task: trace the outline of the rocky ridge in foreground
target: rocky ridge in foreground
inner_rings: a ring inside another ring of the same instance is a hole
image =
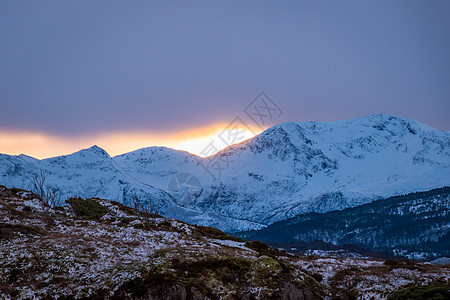
[[[441,286],[448,285],[450,271],[447,266],[439,267],[421,263],[374,260],[301,257],[271,248],[260,242],[245,242],[213,228],[190,225],[181,221],[144,213],[116,202],[95,198],[86,199],[74,198],[67,200],[70,205],[59,208],[51,208],[42,204],[37,195],[27,191],[0,186],[0,298],[5,299],[80,299],[84,298],[103,299],[315,299],[356,296],[368,299],[373,296],[383,298],[409,285],[437,284]]]

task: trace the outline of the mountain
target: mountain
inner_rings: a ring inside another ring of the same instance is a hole
[[[310,212],[324,212],[353,207],[388,197],[412,192],[425,191],[449,185],[450,163],[450,133],[434,129],[411,119],[379,114],[356,119],[331,122],[297,122],[283,123],[270,128],[250,140],[231,146],[208,158],[201,158],[186,152],[160,147],[145,148],[111,158],[101,148],[93,147],[70,155],[37,161],[31,157],[0,155],[1,185],[27,188],[33,172],[43,168],[48,174],[48,182],[69,196],[74,195],[115,199],[126,204],[130,204],[130,195],[137,192],[143,200],[152,202],[162,214],[189,222],[216,227],[229,232],[263,228],[275,222]]]
[[[450,133],[436,130],[412,120],[386,115],[374,115],[359,119],[324,123],[310,122],[284,123],[273,127],[246,142],[232,146],[209,158],[201,160],[187,153],[160,148],[148,148],[115,157],[115,161],[131,175],[143,182],[150,182],[160,189],[168,190],[179,205],[197,210],[259,223],[264,226],[305,212],[323,212],[355,206],[391,196],[418,191],[424,191],[450,184]],[[181,173],[194,175],[200,183],[197,187],[191,187],[175,191],[169,191],[169,183],[176,175]],[[221,163],[221,173],[213,172],[215,179],[201,166],[213,166],[215,162]],[[217,223],[211,225],[235,232],[238,228],[227,228]]]
[[[0,299],[207,299],[324,299],[381,298],[411,293],[416,289],[425,290],[429,298],[442,299],[448,294],[448,283],[450,272],[448,266],[434,266],[423,263],[361,259],[317,259],[293,255],[270,247],[260,242],[245,242],[214,228],[190,225],[184,222],[138,211],[114,201],[95,198],[70,198],[68,206],[51,208],[42,203],[36,195],[28,191],[0,187]]]
[[[94,146],[69,155],[40,160],[23,155],[15,156],[0,154],[0,170],[1,178],[0,183],[5,186],[31,189],[33,175],[43,170],[46,175],[46,183],[51,187],[57,190],[62,199],[73,197],[99,197],[113,199],[129,205],[133,194],[137,195],[142,203],[150,201],[155,210],[164,215],[192,221],[194,218],[214,220],[210,223],[232,224],[238,227],[247,227],[247,222],[243,225],[237,220],[221,216],[217,216],[178,205],[170,194],[163,190],[156,188],[150,184],[139,181],[125,171],[101,148]],[[209,222],[197,222],[206,224]],[[255,225],[250,227],[259,228]]]
[[[450,256],[450,186],[425,192],[421,192],[392,197],[356,207],[325,213],[312,213],[300,215],[290,219],[277,222],[261,230],[242,233],[238,235],[250,239],[256,239],[280,246],[286,244],[296,248],[295,243],[321,241],[335,245],[343,245],[350,244],[395,255],[400,255],[415,259],[428,259]]]

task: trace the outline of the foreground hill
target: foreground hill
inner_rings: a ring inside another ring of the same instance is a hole
[[[35,194],[22,190],[0,187],[0,298],[14,297],[18,299],[41,298],[64,298],[165,299],[206,299],[229,298],[247,299],[264,298],[304,299],[323,298],[324,291],[320,284],[306,273],[291,264],[286,265],[281,258],[267,256],[254,250],[252,245],[213,228],[193,226],[180,221],[142,213],[115,202],[91,198],[86,200],[74,198],[68,200],[69,206],[53,209],[43,206]]]
[[[387,115],[373,115],[364,118],[332,122],[293,122],[276,125],[248,141],[230,147],[209,158],[200,158],[185,152],[159,147],[146,148],[111,158],[106,152],[96,146],[70,155],[41,160],[23,156],[0,155],[1,184],[28,189],[32,174],[42,169],[46,172],[49,184],[66,196],[96,197],[112,199],[129,205],[131,194],[137,193],[143,201],[150,201],[165,216],[181,219],[190,223],[212,226],[231,232],[263,228],[275,222],[310,212],[325,212],[352,207],[380,199],[412,192],[423,191],[450,185],[450,133],[437,130],[413,120]]]
[[[416,259],[430,259],[441,256],[450,256],[450,186],[425,192],[415,193],[393,197],[352,208],[320,214],[312,213],[297,216],[293,218],[275,223],[266,228],[259,231],[244,232],[238,235],[250,239],[257,239],[281,246],[284,244],[290,247],[297,247],[296,242],[300,245],[304,242],[321,241],[336,245],[350,244],[395,255],[401,255]]]
[[[69,206],[52,209],[42,204],[35,194],[22,190],[0,187],[0,299],[225,299],[311,299],[360,297],[365,299],[391,297],[401,294],[434,291],[432,295],[445,297],[448,293],[449,268],[420,263],[355,259],[343,259],[300,257],[268,247],[260,242],[245,242],[213,228],[189,225],[183,222],[143,213],[116,202],[93,198],[89,199],[73,198],[68,200]]]

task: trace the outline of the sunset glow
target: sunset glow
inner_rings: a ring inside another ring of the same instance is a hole
[[[112,156],[151,146],[162,146],[185,151],[204,157],[214,154],[232,144],[244,141],[263,131],[255,127],[245,128],[237,128],[239,131],[238,139],[228,139],[229,143],[225,143],[220,137],[221,136],[226,139],[235,135],[236,131],[231,130],[227,130],[227,124],[221,123],[207,127],[191,129],[178,132],[158,133],[148,131],[118,132],[112,132],[98,135],[70,137],[37,132],[0,131],[0,153],[12,155],[25,154],[40,159],[69,154],[85,148],[97,145],[105,150]],[[206,149],[212,143],[213,147]]]

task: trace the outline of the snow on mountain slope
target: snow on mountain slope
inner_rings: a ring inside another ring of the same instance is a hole
[[[0,184],[11,187],[30,189],[33,175],[42,170],[46,172],[46,182],[49,186],[58,190],[64,199],[71,197],[94,197],[109,198],[130,205],[132,193],[137,193],[143,204],[150,202],[159,213],[197,223],[212,224],[229,228],[259,228],[263,227],[258,223],[209,213],[178,205],[169,193],[153,186],[148,182],[142,182],[127,173],[101,148],[94,146],[69,155],[40,160],[23,155],[15,156],[0,154]]]
[[[201,159],[187,153],[163,148],[147,148],[115,157],[115,161],[133,176],[144,182],[150,182],[171,193],[178,205],[224,216],[266,224],[311,211],[324,212],[354,206],[390,196],[417,191],[423,191],[450,184],[450,134],[427,126],[413,120],[380,114],[357,119],[332,122],[293,122],[280,124],[243,143],[229,147],[211,158]],[[188,173],[197,176],[202,188],[187,188],[176,192],[170,191],[169,182],[178,173]],[[222,164],[221,176],[216,172],[216,181],[200,166],[198,160],[204,165],[215,160],[230,162]],[[237,229],[220,227],[226,230]]]
[[[181,219],[188,222],[217,227],[230,232],[260,228],[271,223],[311,211],[323,212],[355,206],[378,199],[411,192],[428,190],[450,184],[450,133],[437,130],[413,120],[387,115],[374,115],[358,119],[332,122],[293,122],[280,124],[243,143],[231,146],[210,158],[200,158],[186,152],[160,147],[145,148],[111,158],[105,151],[95,146],[70,155],[42,160],[37,160],[23,155],[17,156],[0,155],[0,172],[3,185],[28,188],[30,175],[42,168],[48,173],[48,181],[68,196],[77,195],[85,197],[95,196],[128,202],[131,191],[135,191],[145,199],[151,199],[166,216]],[[186,176],[193,179],[194,184],[187,184],[183,181]]]
[[[125,171],[140,181],[150,183],[154,186],[161,189],[167,189],[171,179],[183,170],[188,173],[197,172],[199,171],[196,159],[201,159],[196,156],[186,152],[163,147],[151,147],[141,149],[128,153],[114,157],[114,161]]]
[[[31,186],[31,179],[33,175],[41,169],[46,171],[47,183],[58,190],[66,197],[71,196],[93,197],[102,195],[117,199],[125,193],[132,185],[136,188],[145,189],[147,193],[156,194],[158,198],[171,197],[163,192],[149,185],[140,183],[123,171],[111,158],[106,152],[97,146],[79,151],[70,155],[66,155],[58,157],[41,160],[30,158],[23,155],[17,156],[12,156],[2,155],[0,158],[3,184],[11,186],[24,187]]]

